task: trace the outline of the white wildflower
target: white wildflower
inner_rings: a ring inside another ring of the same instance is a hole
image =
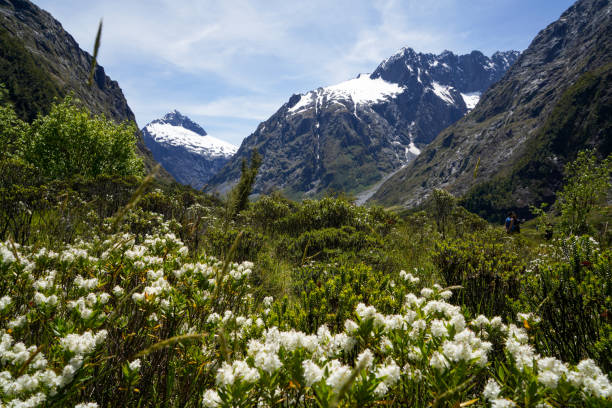
[[[311,386],[321,380],[323,376],[324,371],[315,363],[311,360],[306,360],[302,362],[302,366],[304,371],[304,375],[305,381],[307,386]]]
[[[24,325],[26,322],[26,314],[18,316],[16,318],[8,322],[7,326],[11,329],[15,329],[20,327]]]
[[[497,382],[493,379],[489,379],[483,391],[483,395],[486,400],[490,400],[498,398],[499,395],[501,391],[501,389]]]
[[[0,243],[0,263],[11,263],[16,261],[15,257],[10,249],[9,249],[7,244]]]
[[[367,306],[363,303],[359,303],[356,307],[356,314],[359,316],[361,320],[365,320],[374,319],[377,313],[376,308],[373,306]]]
[[[366,369],[370,367],[372,364],[374,359],[374,355],[373,354],[369,349],[365,349],[363,352],[358,355],[356,362],[356,366],[359,366],[363,368],[361,369]]]
[[[128,363],[128,368],[129,366],[130,371],[136,371],[140,370],[141,366],[141,361],[140,359],[136,359]]]
[[[60,343],[64,348],[77,355],[83,355],[91,353],[96,347],[104,342],[107,336],[107,330],[102,330],[95,334],[94,334],[89,330],[80,335],[76,334],[69,334],[59,340]]]
[[[221,403],[221,399],[218,394],[216,390],[209,389],[204,393],[202,402],[205,407],[210,408],[214,408],[218,407]]]
[[[378,368],[376,372],[376,376],[378,379],[382,379],[384,383],[388,386],[392,386],[399,380],[401,372],[400,367],[396,365],[395,361],[391,361],[391,362],[385,365]]]
[[[380,382],[374,390],[374,395],[380,398],[381,397],[385,395],[388,391],[388,386],[384,383],[386,382]]]
[[[82,289],[89,290],[91,290],[97,287],[98,283],[98,279],[94,277],[94,278],[87,279],[83,278],[80,274],[75,279],[73,284]]]
[[[344,327],[346,332],[348,333],[352,333],[358,330],[359,327],[357,323],[352,320],[348,319],[345,322]]]
[[[34,302],[38,305],[45,304],[52,306],[56,305],[58,301],[58,299],[56,295],[45,296],[45,295],[39,292],[35,292],[34,298]]]
[[[4,311],[10,304],[12,301],[11,297],[9,296],[2,296],[4,297],[0,298],[0,312]]]
[[[348,380],[352,371],[350,367],[342,364],[337,360],[331,360],[326,366],[329,376],[326,380],[326,384],[333,388],[337,392]]]
[[[437,319],[431,322],[431,329],[430,329],[432,336],[440,338],[440,337],[444,337],[448,335],[448,330],[447,330],[445,322],[441,320]]]
[[[431,357],[430,359],[430,363],[431,367],[439,371],[444,371],[450,367],[450,366],[444,355],[438,352],[434,352]]]
[[[517,406],[515,405],[517,404],[510,400],[506,399],[493,399],[495,400],[491,400],[491,407],[494,408],[511,408]]]
[[[423,288],[420,293],[422,297],[426,298],[426,299],[432,296],[433,294],[434,293],[432,289],[428,288]]]

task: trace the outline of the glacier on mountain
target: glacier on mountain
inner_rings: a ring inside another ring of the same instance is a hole
[[[213,157],[223,156],[224,157],[230,157],[236,153],[237,147],[229,143],[208,135],[203,136],[182,126],[176,126],[169,123],[152,122],[145,127],[156,142],[173,146],[182,146],[187,150],[200,155],[207,155]]]

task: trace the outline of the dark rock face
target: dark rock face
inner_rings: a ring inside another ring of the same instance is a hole
[[[155,123],[159,123],[161,122],[169,124],[173,126],[179,126],[191,131],[201,136],[206,136],[207,132],[198,124],[194,122],[188,117],[181,114],[178,110],[174,110],[174,111],[167,114],[160,120],[153,122]]]
[[[302,95],[294,95],[270,118],[259,125],[255,132],[245,139],[236,155],[210,182],[216,191],[223,192],[240,177],[240,162],[255,148],[264,157],[255,186],[254,192],[280,190],[294,198],[317,196],[328,190],[356,193],[364,190],[410,161],[419,153],[419,148],[430,142],[441,130],[464,116],[475,104],[483,91],[502,76],[519,55],[516,51],[497,53],[490,59],[476,50],[468,55],[459,56],[447,51],[439,55],[417,53],[407,47],[382,63],[371,75],[363,74],[352,80],[336,85],[311,91]]]
[[[145,144],[151,151],[155,159],[180,183],[192,186],[197,189],[202,189],[213,175],[217,173],[229,160],[236,151],[236,147],[207,135],[206,131],[199,125],[186,116],[175,110],[162,118],[153,121],[145,126],[142,131]]]
[[[457,195],[463,195],[475,186],[511,171],[518,162],[534,155],[536,149],[541,161],[557,169],[552,173],[561,174],[559,169],[585,145],[578,142],[570,151],[554,153],[550,146],[552,136],[542,136],[543,126],[569,89],[591,72],[596,70],[604,82],[612,60],[612,7],[609,0],[580,0],[567,10],[558,20],[542,30],[500,81],[491,86],[471,113],[439,134],[434,141],[424,149],[422,154],[382,185],[371,200],[388,205],[414,206],[423,202],[433,188],[444,188]],[[526,202],[533,198],[532,185],[528,183],[512,192],[512,202]],[[595,117],[600,125],[609,127],[610,115],[603,122]],[[499,55],[491,59],[503,64],[503,56]],[[573,110],[570,103],[566,109],[569,116]],[[580,128],[579,124],[566,124],[572,128]],[[593,93],[593,97],[601,98],[602,93]],[[565,117],[557,109],[556,116]]]
[[[97,66],[94,73],[94,80],[91,87],[87,85],[93,57],[81,49],[73,37],[64,30],[61,24],[48,13],[27,0],[0,0],[0,28],[21,41],[50,77],[66,95],[72,91],[78,99],[95,114],[102,114],[116,122],[135,121],[135,117],[128,104],[118,83],[107,76],[102,66]],[[144,145],[141,135],[138,135],[137,148],[144,158],[147,169],[151,169],[155,163],[149,151]],[[162,172],[162,178],[169,178],[166,172]]]

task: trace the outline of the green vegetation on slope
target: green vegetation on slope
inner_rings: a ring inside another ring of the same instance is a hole
[[[47,114],[55,98],[62,97],[62,91],[50,78],[46,71],[38,65],[36,60],[21,42],[8,33],[4,28],[0,27],[0,83],[6,84],[8,92],[8,100],[12,103],[17,114],[24,121],[31,122],[40,114]]]
[[[530,216],[529,205],[538,205],[543,202],[551,204],[555,199],[563,178],[563,166],[576,158],[578,150],[589,147],[595,149],[600,157],[607,157],[612,151],[612,121],[612,63],[595,71],[586,73],[565,91],[546,122],[535,137],[531,139],[523,157],[510,169],[490,180],[473,187],[462,199],[462,204],[469,210],[488,220],[499,222],[509,210],[516,210],[524,217]],[[527,200],[518,204],[514,199],[516,191],[528,191]]]

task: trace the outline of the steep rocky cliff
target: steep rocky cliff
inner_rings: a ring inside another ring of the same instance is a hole
[[[588,147],[598,149],[603,156],[610,152],[610,143],[610,65],[612,58],[612,7],[609,0],[579,0],[556,21],[540,32],[502,79],[485,92],[476,108],[465,117],[439,134],[434,141],[424,149],[419,157],[384,183],[371,200],[382,204],[411,207],[422,203],[434,188],[444,188],[459,196],[469,194],[470,209],[491,217],[499,214],[507,208],[527,208],[528,204],[543,200],[550,201],[560,184],[563,164],[574,158],[578,150]]]

